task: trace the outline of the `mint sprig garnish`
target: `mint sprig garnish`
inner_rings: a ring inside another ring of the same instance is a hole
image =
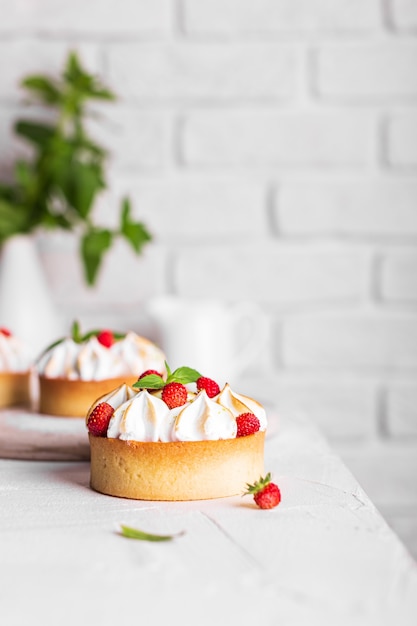
[[[161,389],[171,382],[176,382],[184,385],[195,382],[201,377],[201,373],[192,368],[185,366],[179,367],[171,373],[169,366],[165,361],[165,365],[167,373],[167,378],[165,380],[155,374],[150,374],[141,378],[133,384],[133,388],[144,389],[151,389],[156,390]]]
[[[136,382],[132,385],[134,388],[145,389],[152,389],[156,390],[161,389],[166,385],[166,381],[159,376],[155,374],[151,374],[146,376],[145,376]]]
[[[174,382],[178,382],[184,384],[192,383],[198,381],[196,380],[202,376],[197,370],[184,366],[176,369],[173,373],[169,374],[167,378],[167,383]]]
[[[80,343],[82,342],[82,336],[79,321],[75,320],[72,325],[71,332],[71,336],[75,343]]]
[[[72,325],[71,336],[74,342],[78,343],[82,343],[89,340],[92,337],[97,337],[103,329],[97,329],[91,330],[84,334],[81,333],[80,325],[78,321],[74,321]],[[113,337],[117,340],[123,339],[127,334],[123,333],[112,331]]]
[[[76,319],[71,326],[70,338],[76,343],[80,344],[88,341],[91,337],[95,336],[97,337],[103,329],[95,329],[88,332],[84,334],[81,333],[81,328],[79,323]],[[42,357],[48,352],[63,342],[68,338],[66,336],[58,339],[46,347],[40,354],[37,358],[35,362],[39,362]],[[126,333],[112,331],[113,336],[115,340],[119,340],[123,339],[126,335]]]
[[[176,537],[183,535],[185,531],[172,535],[163,535],[148,533],[141,530],[120,524],[120,534],[125,537],[138,540],[144,540],[154,542],[167,541],[171,540]]]

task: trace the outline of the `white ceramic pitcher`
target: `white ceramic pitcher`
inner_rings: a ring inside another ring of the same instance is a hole
[[[8,327],[19,339],[26,343],[34,357],[43,349],[53,341],[63,335],[63,322],[56,310],[37,251],[34,239],[29,235],[17,235],[5,241],[0,250],[0,325]]]
[[[221,385],[227,382],[232,384],[249,365],[255,362],[266,341],[266,319],[259,306],[251,302],[240,302],[229,305],[217,300],[189,299],[172,296],[166,296],[150,300],[147,307],[149,315],[156,324],[159,335],[159,343],[166,355],[171,370],[181,366],[187,366],[197,369],[203,375],[214,379]]]

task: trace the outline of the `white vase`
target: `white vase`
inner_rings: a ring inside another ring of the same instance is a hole
[[[26,343],[34,358],[51,343],[63,335],[63,322],[56,309],[38,252],[35,239],[29,235],[16,235],[5,241],[0,248],[0,326],[6,327],[17,337]]]

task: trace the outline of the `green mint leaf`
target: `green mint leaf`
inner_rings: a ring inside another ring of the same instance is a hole
[[[0,241],[18,233],[27,232],[30,228],[30,216],[28,216],[26,208],[6,199],[0,198]],[[4,196],[8,193],[7,189],[4,190]]]
[[[100,330],[99,329],[95,329],[89,331],[82,336],[82,340],[83,342],[88,341],[91,337],[95,336],[96,338],[100,332]]]
[[[88,285],[93,285],[94,284],[102,262],[104,255],[112,245],[112,233],[108,230],[94,228],[83,235],[81,243],[81,254],[83,261],[86,280]]]
[[[181,536],[185,532],[178,533],[175,535],[165,535],[153,534],[145,532],[141,530],[130,527],[125,525],[121,525],[121,535],[128,538],[139,540],[144,540],[154,542],[167,541],[171,540],[175,537]]]
[[[56,104],[60,102],[62,98],[62,95],[59,89],[56,85],[54,81],[50,80],[48,77],[40,75],[32,75],[24,79],[21,84],[24,88],[31,92],[36,97],[49,104]]]
[[[100,166],[95,163],[87,163],[74,161],[67,164],[66,179],[66,184],[62,186],[62,190],[69,203],[82,219],[86,219],[89,215],[96,197],[105,186],[103,179],[103,173]]]
[[[202,376],[197,370],[184,366],[176,369],[175,371],[168,375],[167,383],[172,382],[176,382],[184,384],[192,383],[198,381],[196,380]]]
[[[54,135],[55,131],[53,127],[49,125],[40,123],[21,120],[15,124],[15,132],[32,143],[41,147],[42,148],[48,144],[48,143]]]
[[[131,206],[129,198],[124,198],[122,204],[120,231],[122,235],[131,245],[136,253],[140,253],[144,245],[152,239],[150,234],[142,222],[134,222],[131,218]]]
[[[74,342],[79,343],[81,343],[83,338],[82,337],[81,331],[80,329],[80,325],[78,321],[74,321],[72,325],[71,332],[71,336]]]
[[[143,389],[160,389],[164,387],[166,383],[161,377],[154,374],[150,374],[145,376],[136,382],[132,385],[134,388]]]
[[[101,333],[103,329],[94,329],[84,334],[82,338],[82,342],[87,341],[92,337],[94,336],[96,337]],[[115,340],[119,340],[123,339],[126,335],[126,333],[117,332],[115,331],[111,331]]]

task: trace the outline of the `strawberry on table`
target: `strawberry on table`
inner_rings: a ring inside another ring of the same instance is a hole
[[[101,402],[93,410],[88,417],[87,422],[87,427],[89,432],[94,435],[100,437],[105,437],[107,433],[108,426],[111,418],[114,412],[114,408],[109,404],[105,402]]]
[[[271,509],[279,505],[281,498],[281,494],[279,488],[275,483],[271,482],[271,475],[269,472],[264,478],[262,477],[252,485],[248,484],[247,485],[248,490],[242,495],[252,495],[256,504],[262,509]]]

